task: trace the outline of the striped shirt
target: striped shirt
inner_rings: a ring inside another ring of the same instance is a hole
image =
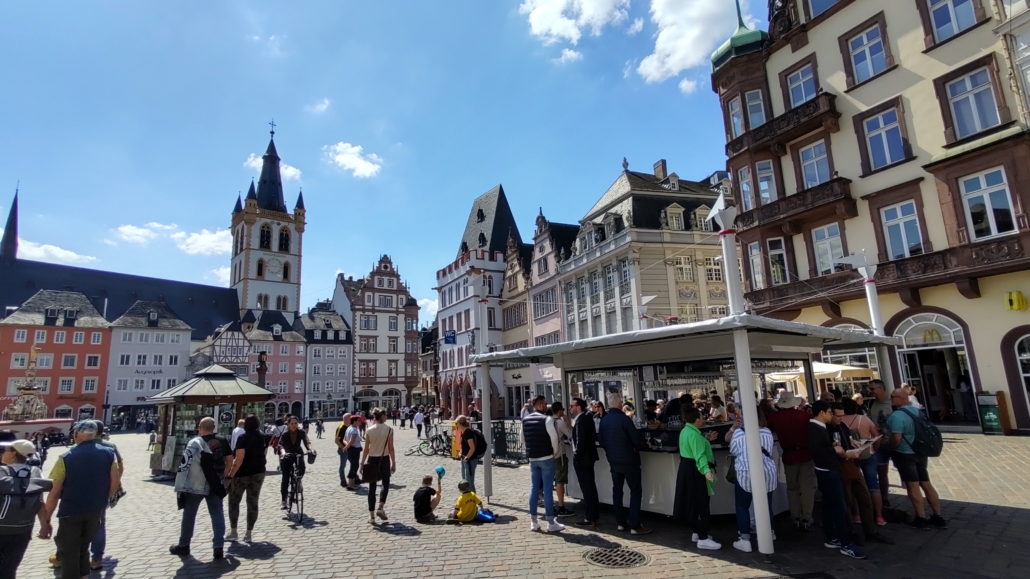
[[[734,462],[737,478],[737,483],[747,492],[752,492],[751,482],[749,472],[749,464],[746,449],[745,433],[743,429],[736,429],[733,434],[730,444],[730,452],[735,458]],[[772,432],[767,428],[760,428],[759,433],[761,446],[764,451],[762,459],[767,492],[771,492],[776,489],[778,483],[776,462],[772,459],[772,454],[774,442]]]

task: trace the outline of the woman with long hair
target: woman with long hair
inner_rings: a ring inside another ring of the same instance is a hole
[[[289,419],[286,432],[280,438],[279,450],[282,475],[281,486],[282,509],[287,509],[287,501],[291,484],[293,470],[297,469],[299,478],[304,476],[306,469],[306,464],[303,456],[306,447],[308,454],[317,455],[308,438],[307,432],[299,428],[299,419],[294,416]]]
[[[389,520],[384,509],[389,489],[390,477],[395,472],[396,464],[393,436],[393,429],[384,421],[386,414],[385,410],[377,408],[372,411],[376,424],[366,429],[364,445],[360,462],[361,466],[360,478],[369,485],[368,493],[369,523],[374,525],[376,515],[384,521]],[[378,483],[382,484],[378,508],[376,508],[376,488]]]
[[[265,452],[264,437],[260,430],[260,424],[256,416],[250,415],[244,419],[244,433],[238,438],[234,451],[233,462],[225,481],[229,484],[229,507],[230,531],[225,540],[238,541],[237,525],[240,504],[245,492],[247,508],[246,531],[243,541],[248,543],[252,541],[252,531],[258,517],[259,498],[265,475]]]

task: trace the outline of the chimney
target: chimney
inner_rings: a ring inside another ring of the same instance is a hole
[[[667,170],[666,159],[661,159],[654,164],[654,174],[657,179],[662,180],[666,179],[668,175]]]

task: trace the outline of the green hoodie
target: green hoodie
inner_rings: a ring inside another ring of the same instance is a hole
[[[710,471],[714,476],[715,472],[709,465],[715,463],[711,443],[703,436],[698,428],[692,424],[686,424],[682,430],[679,439],[679,449],[681,457],[694,460],[700,473],[706,476]],[[709,495],[714,494],[714,481],[706,481]]]

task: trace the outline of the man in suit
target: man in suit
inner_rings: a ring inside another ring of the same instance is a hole
[[[572,400],[570,411],[573,417],[572,437],[573,453],[573,464],[581,490],[583,494],[585,507],[584,518],[575,524],[582,526],[597,526],[599,519],[599,502],[594,473],[594,464],[599,458],[596,446],[597,437],[594,421],[587,411],[588,405],[586,401],[580,398]]]

